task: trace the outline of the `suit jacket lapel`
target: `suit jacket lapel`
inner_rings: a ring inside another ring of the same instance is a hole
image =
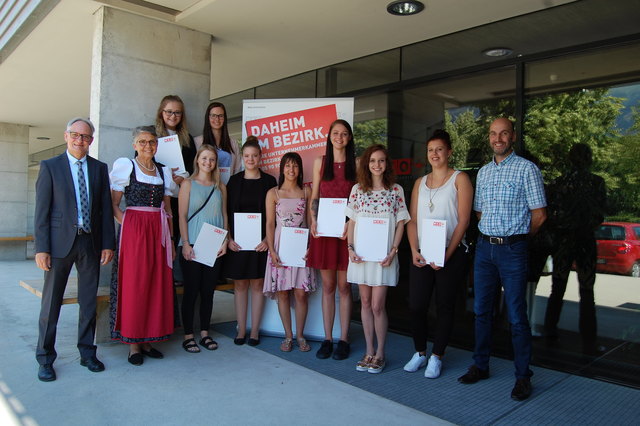
[[[76,198],[75,187],[68,157],[66,152],[59,156],[60,165],[63,172],[63,175],[65,180],[64,185],[70,189],[74,195],[73,199],[74,201],[74,208],[76,208],[75,203]]]

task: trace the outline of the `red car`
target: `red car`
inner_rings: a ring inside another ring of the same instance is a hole
[[[622,274],[640,278],[640,223],[618,222],[604,222],[596,230],[595,235],[597,242],[597,272]]]

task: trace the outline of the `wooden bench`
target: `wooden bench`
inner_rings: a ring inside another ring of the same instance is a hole
[[[33,241],[34,239],[35,238],[31,235],[26,235],[28,236],[22,236],[4,237],[0,237],[0,241]]]
[[[99,286],[97,294],[97,309],[96,332],[95,343],[107,343],[112,342],[110,335],[109,310],[110,288],[107,286]],[[78,304],[77,287],[77,277],[69,277],[63,298],[63,304]],[[42,292],[44,284],[44,280],[20,280],[20,286],[40,298],[42,298]],[[224,291],[233,290],[234,284],[232,282],[216,286],[216,291]],[[175,287],[177,295],[182,295],[184,291],[182,285]]]

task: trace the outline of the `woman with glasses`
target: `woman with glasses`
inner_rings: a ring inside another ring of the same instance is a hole
[[[144,355],[153,358],[162,358],[163,354],[149,344],[168,339],[174,329],[172,266],[175,250],[172,243],[173,233],[169,200],[177,191],[177,186],[171,178],[171,172],[168,168],[159,166],[154,159],[158,143],[154,126],[144,126],[134,129],[133,136],[134,159],[120,158],[115,161],[110,175],[114,216],[121,225],[118,248],[115,258],[112,275],[110,307],[112,338],[130,345],[128,359],[132,365],[142,365]],[[121,210],[120,205],[123,195],[126,202],[126,210]]]
[[[240,171],[241,167],[241,159],[238,153],[238,145],[236,141],[230,138],[228,130],[226,108],[222,103],[216,102],[212,102],[207,108],[205,113],[204,122],[203,135],[195,137],[195,144],[197,148],[204,144],[209,144],[216,148],[218,155],[218,166],[220,170],[223,184],[227,184],[231,176]]]

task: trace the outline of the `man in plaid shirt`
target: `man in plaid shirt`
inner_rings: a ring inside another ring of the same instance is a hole
[[[546,219],[546,202],[542,177],[539,169],[531,162],[514,154],[513,147],[515,136],[513,123],[505,118],[498,118],[490,125],[489,142],[494,154],[493,160],[481,168],[477,178],[474,208],[479,219],[479,234],[475,257],[474,273],[475,346],[473,358],[474,362],[466,374],[457,379],[462,383],[470,384],[489,377],[489,365],[492,321],[496,290],[501,284],[504,289],[504,299],[511,327],[516,381],[510,397],[519,401],[529,398],[531,391],[530,378],[533,374],[529,367],[531,355],[531,330],[527,319],[525,298],[527,274],[527,236],[535,234]]]

